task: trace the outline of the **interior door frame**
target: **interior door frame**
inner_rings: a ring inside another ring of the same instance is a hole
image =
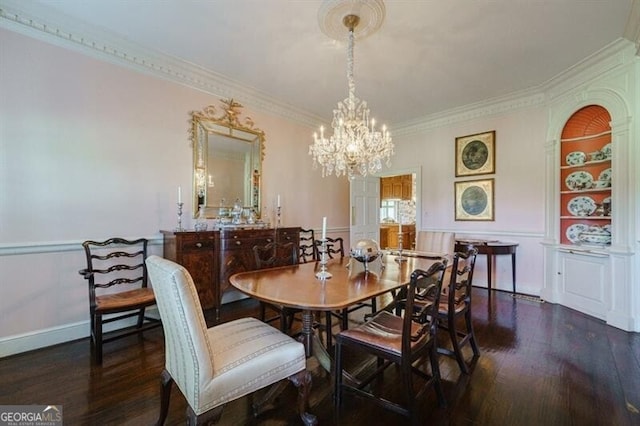
[[[410,174],[415,174],[416,184],[416,228],[416,232],[421,229],[422,213],[422,208],[421,195],[422,191],[421,186],[422,179],[421,166],[416,167],[393,169],[386,170],[383,172],[371,175],[373,177],[379,178]],[[350,188],[350,221],[349,219],[350,227],[350,241],[353,237],[353,229],[351,225],[352,222],[353,208],[354,203],[352,197],[354,197]],[[380,197],[381,195],[378,190],[378,207],[380,204]]]

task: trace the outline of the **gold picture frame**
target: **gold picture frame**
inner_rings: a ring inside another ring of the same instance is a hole
[[[459,137],[457,137],[455,146],[456,170],[455,177],[489,174],[495,173],[495,138],[496,134],[495,130],[476,134]]]
[[[455,221],[494,221],[494,178],[477,180],[454,182],[455,190]]]

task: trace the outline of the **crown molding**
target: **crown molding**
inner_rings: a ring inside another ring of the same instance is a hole
[[[626,39],[620,38],[613,42],[578,63],[541,84],[525,90],[443,111],[403,123],[391,129],[394,136],[405,136],[458,123],[545,104],[570,90],[615,69],[620,68],[638,59],[633,53],[634,48],[633,43]]]
[[[443,111],[420,118],[402,123],[398,126],[394,126],[391,130],[394,136],[405,136],[455,124],[494,115],[521,109],[533,107],[543,104],[545,101],[544,94],[535,89],[529,89],[513,93],[507,95],[486,100]]]
[[[232,98],[248,105],[254,110],[258,110],[288,119],[310,127],[315,127],[318,123],[326,120],[322,117],[302,111],[299,108],[277,100],[265,93],[224,76],[167,54],[144,48],[106,31],[99,31],[46,9],[26,2],[19,3],[9,0],[3,0],[0,4],[0,27],[87,55],[91,57],[180,84],[221,98]]]
[[[233,98],[256,110],[266,112],[314,128],[321,122],[326,122],[326,118],[302,111],[298,108],[277,100],[265,93],[207,69],[160,52],[155,52],[137,45],[105,31],[98,31],[45,9],[41,6],[12,0],[0,0],[0,26],[31,37],[82,53],[89,56],[183,85],[222,98]],[[625,30],[625,39],[621,38],[542,84],[520,91],[451,109],[397,124],[391,130],[394,136],[405,136],[476,119],[538,106],[576,86],[628,62],[627,49],[633,45],[637,54],[640,41],[640,20],[632,18],[640,14],[640,0],[634,0],[631,14]]]
[[[640,0],[633,0],[631,11],[624,31],[624,37],[634,43],[636,47],[636,55],[640,57]]]

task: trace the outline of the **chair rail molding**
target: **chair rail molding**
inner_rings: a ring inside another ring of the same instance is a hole
[[[0,244],[0,256],[23,255],[46,253],[56,253],[74,251],[83,251],[82,244],[84,240],[69,240],[65,241],[51,241],[33,242],[11,243],[4,243]],[[162,246],[163,242],[163,237],[159,233],[154,235],[145,237],[136,236],[132,237],[122,237],[128,239],[145,238],[149,240],[149,246]],[[96,240],[104,240],[110,237],[99,238],[101,237],[90,237]]]

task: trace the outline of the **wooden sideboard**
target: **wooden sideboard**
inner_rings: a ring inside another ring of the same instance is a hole
[[[275,240],[280,241],[291,241],[298,244],[300,228],[296,227],[273,229],[240,229],[218,230],[198,232],[194,231],[161,231],[164,237],[163,256],[185,267],[193,278],[200,300],[203,309],[214,309],[218,320],[223,293],[232,289],[228,278],[235,273],[259,269],[256,264],[253,253],[253,245],[264,245]]]

